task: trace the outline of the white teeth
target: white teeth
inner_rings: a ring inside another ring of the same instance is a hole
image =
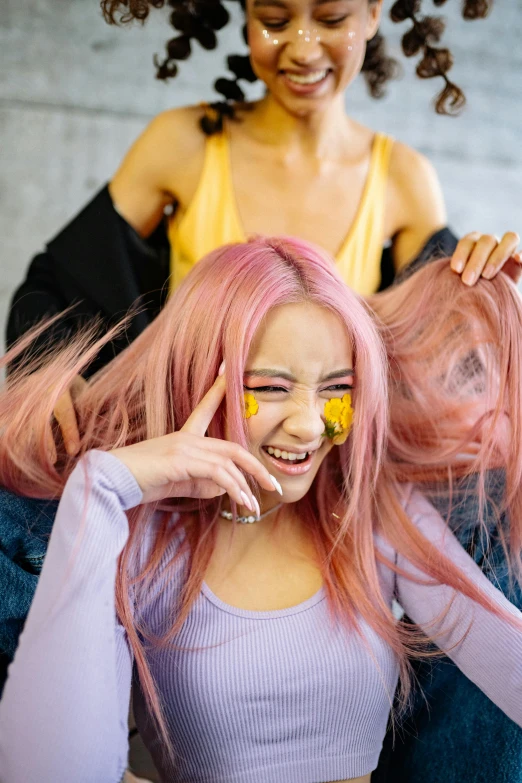
[[[294,82],[298,84],[313,84],[318,82],[325,78],[327,74],[327,69],[322,71],[318,71],[304,75],[302,74],[295,74],[286,72],[286,76],[289,80]]]
[[[277,458],[290,461],[303,460],[313,453],[311,452],[306,452],[298,454],[291,452],[289,452],[268,446],[266,450],[269,454]]]

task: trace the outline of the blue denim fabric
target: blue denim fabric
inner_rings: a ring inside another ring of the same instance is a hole
[[[429,662],[415,662],[414,669],[418,682],[410,712],[397,733],[394,746],[391,733],[387,735],[377,771],[372,776],[372,783],[522,783],[522,730],[488,699],[473,683],[468,680],[447,657]],[[510,585],[506,561],[497,530],[490,521],[494,519],[492,503],[488,503],[483,517],[489,534],[490,548],[487,552],[488,535],[477,524],[479,509],[476,498],[462,486],[453,501],[450,525],[462,544],[474,558],[488,578],[507,595],[512,602],[522,609],[522,593],[519,586]],[[489,475],[488,496],[493,503],[498,503],[503,497],[504,483],[502,472],[494,471]],[[448,507],[448,496],[426,493],[444,517]],[[459,503],[459,495],[467,498]],[[500,525],[506,525],[506,520],[502,518]]]
[[[21,498],[0,487],[0,694],[5,682],[7,667],[13,657],[34,593],[45,555],[48,540],[57,508],[57,502]]]

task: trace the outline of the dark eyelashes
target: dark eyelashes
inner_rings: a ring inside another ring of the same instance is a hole
[[[261,23],[265,26],[264,27],[270,30],[279,31],[283,29],[287,24],[287,22],[286,21],[278,22],[267,22],[265,21]]]
[[[287,392],[288,389],[281,387],[270,386],[254,387],[249,387],[245,385],[244,387],[247,391],[256,392]]]
[[[320,23],[325,24],[329,26],[333,26],[341,24],[349,17],[346,16],[345,16],[333,19],[326,19],[320,20]]]
[[[262,25],[269,30],[277,31],[281,31],[289,24],[288,20],[283,20],[281,21],[276,21],[270,22],[266,21],[262,21]],[[333,19],[325,19],[317,20],[316,24],[322,24],[333,27],[342,24],[349,16],[344,16]]]
[[[249,387],[245,385],[244,389],[251,392],[265,393],[270,392],[287,392],[290,390],[283,387],[271,386],[253,387]],[[353,386],[348,384],[337,384],[320,390],[321,392],[342,391],[351,391],[353,388]]]
[[[340,384],[332,386],[331,386],[324,390],[322,391],[333,391],[331,390],[342,391],[346,390],[350,391],[354,389],[353,385],[347,384]]]

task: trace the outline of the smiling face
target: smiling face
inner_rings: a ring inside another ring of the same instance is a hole
[[[333,446],[330,440],[323,436],[325,429],[324,407],[326,402],[335,397],[342,398],[353,386],[353,359],[351,342],[342,323],[336,315],[316,305],[307,302],[277,306],[269,314],[256,335],[251,347],[245,369],[244,384],[245,391],[254,396],[258,406],[258,412],[246,421],[250,450],[281,483],[285,503],[296,502],[306,495],[324,459]],[[273,495],[261,496],[261,506],[271,507],[274,503]]]
[[[294,115],[302,116],[321,109],[344,91],[361,70],[367,43],[376,32],[380,16],[382,0],[247,0],[247,27],[252,67],[257,76],[265,82],[272,97]]]

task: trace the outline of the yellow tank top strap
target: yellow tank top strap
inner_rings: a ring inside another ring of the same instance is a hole
[[[175,214],[168,227],[168,232],[171,249],[171,272],[170,291],[174,290],[198,260],[207,253],[226,243],[244,241],[243,233],[237,215],[231,177],[228,142],[225,131],[211,135],[206,139],[203,168],[195,194],[186,211],[181,214]]]
[[[184,213],[177,212],[169,223],[168,232],[171,249],[171,272],[170,291],[174,290],[198,260],[209,252],[226,243],[246,241],[238,213],[232,182],[228,139],[226,131],[209,136],[206,140],[203,168],[194,197]],[[382,251],[385,201],[393,139],[383,134],[376,134],[373,141],[368,174],[356,217],[336,258],[337,267],[345,282],[361,294],[366,295],[377,291],[380,281],[380,264]]]
[[[384,217],[387,182],[394,139],[384,134],[376,133],[373,141],[369,169],[358,210],[354,222],[344,243],[337,256],[338,269],[345,282],[362,295],[369,295],[378,289],[381,277],[380,267],[384,238]]]

